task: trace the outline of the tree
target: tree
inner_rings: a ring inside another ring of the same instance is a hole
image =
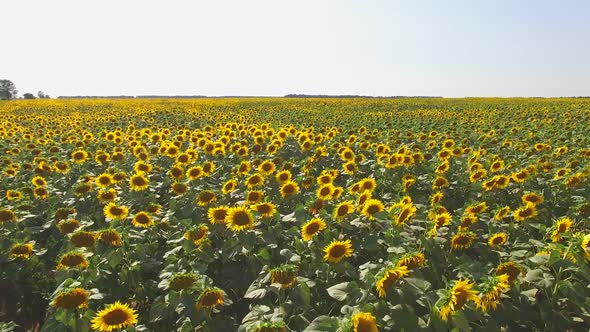
[[[24,99],[35,99],[36,97],[31,93],[24,93],[23,96]]]
[[[0,82],[0,99],[3,100],[9,100],[17,97],[16,96],[18,91],[17,91],[15,86],[14,83],[9,80],[5,79],[1,79]]]

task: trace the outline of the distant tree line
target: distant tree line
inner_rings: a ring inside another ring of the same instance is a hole
[[[14,83],[7,79],[0,79],[0,100],[7,100],[16,99],[18,92]],[[43,99],[47,99],[51,97],[42,91],[38,91],[36,96],[32,93],[28,92],[23,94],[22,99],[34,99],[38,98]]]
[[[377,96],[355,95],[319,95],[297,94],[288,94],[283,97],[288,98],[363,98],[386,99],[391,99],[412,98],[444,98],[441,96]]]

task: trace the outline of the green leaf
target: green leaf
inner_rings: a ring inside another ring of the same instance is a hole
[[[327,289],[328,294],[333,298],[339,301],[343,301],[347,299],[349,295],[358,290],[359,289],[358,285],[354,282],[345,282],[338,284],[331,287]]]
[[[303,332],[334,332],[338,330],[339,326],[337,318],[328,316],[319,316],[313,320],[310,324]]]

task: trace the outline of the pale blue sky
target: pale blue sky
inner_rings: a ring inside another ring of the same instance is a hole
[[[0,78],[12,79],[21,93],[42,90],[52,95],[187,94],[220,95],[283,95],[289,93],[331,94],[478,96],[565,96],[590,95],[590,1],[507,1],[415,1],[306,1],[255,0],[221,1],[107,1],[20,0],[3,2],[0,25],[4,31],[0,56]]]

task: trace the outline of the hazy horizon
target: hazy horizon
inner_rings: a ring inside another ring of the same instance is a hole
[[[4,3],[2,26],[11,33],[4,36],[4,48],[0,55],[0,78],[14,81],[19,93],[43,91],[51,96],[160,95],[251,96],[281,96],[289,94],[393,96],[489,97],[539,97],[590,96],[590,47],[587,43],[590,22],[587,18],[590,1],[513,1],[476,2],[461,0],[447,2],[429,1],[308,1],[288,2],[266,1],[227,1],[205,2],[179,1],[105,1],[93,3],[60,0],[51,2],[26,0]]]

